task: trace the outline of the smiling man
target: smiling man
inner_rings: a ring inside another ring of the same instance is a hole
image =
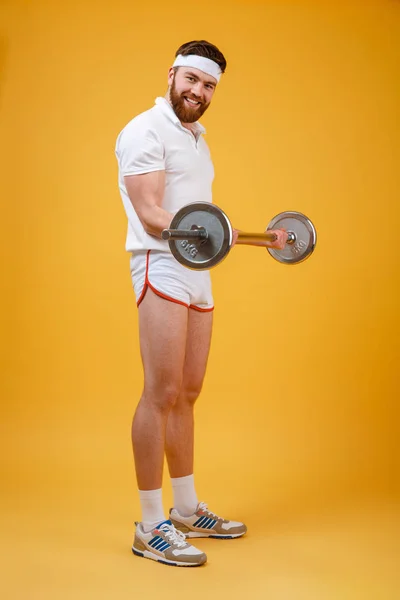
[[[188,126],[201,117],[210,105],[211,99],[216,87],[217,82],[214,77],[209,76],[200,70],[195,68],[182,66],[180,69],[177,67],[172,68],[169,75],[169,82],[170,86],[165,98],[170,102],[175,113],[183,125]],[[187,60],[182,56],[175,60],[176,64],[187,65]],[[196,63],[196,61],[189,61],[191,63]]]
[[[185,205],[194,202],[212,202],[212,186],[214,171],[209,150],[203,136],[205,130],[198,120],[209,107],[226,65],[226,60],[217,47],[207,41],[193,41],[183,45],[177,50],[174,62],[168,73],[168,90],[165,96],[157,98],[153,107],[130,121],[117,137],[116,152],[119,168],[119,186],[128,221],[126,248],[131,254],[130,266],[133,286],[138,304],[140,345],[144,374],[144,389],[132,423],[132,441],[142,514],[142,520],[137,525],[132,549],[135,555],[178,566],[199,566],[207,561],[206,555],[187,542],[187,538],[236,538],[245,535],[246,527],[243,523],[222,518],[210,511],[205,503],[198,500],[193,473],[194,441],[194,404],[201,391],[210,347],[214,306],[209,271],[190,271],[175,260],[166,241],[161,239],[161,230],[168,228],[174,214]],[[174,506],[166,519],[162,501],[162,484],[164,452],[167,460],[174,496]],[[283,247],[288,235],[279,230],[274,247]]]

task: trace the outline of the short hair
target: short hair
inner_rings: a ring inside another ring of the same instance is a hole
[[[204,57],[209,59],[213,61],[218,64],[223,74],[226,70],[227,62],[224,56],[220,50],[214,45],[204,40],[200,40],[198,41],[191,41],[184,44],[179,47],[175,54],[175,58],[179,55],[187,56],[188,55],[196,55]]]

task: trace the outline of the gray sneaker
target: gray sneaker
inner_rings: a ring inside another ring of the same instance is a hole
[[[167,520],[159,524],[155,529],[148,533],[143,532],[142,523],[136,523],[136,529],[132,552],[138,556],[151,559],[167,565],[187,567],[193,567],[203,565],[207,560],[207,555],[185,541],[185,535],[175,528],[171,521]]]
[[[186,538],[212,538],[229,539],[241,537],[247,532],[247,526],[240,522],[231,521],[218,516],[209,510],[207,506],[204,502],[200,502],[194,514],[188,517],[181,516],[175,508],[170,509],[170,519],[174,526],[181,532],[185,534]]]

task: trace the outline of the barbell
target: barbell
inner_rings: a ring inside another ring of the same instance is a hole
[[[169,228],[163,230],[161,236],[163,240],[168,240],[170,250],[176,260],[186,267],[195,270],[207,270],[219,264],[228,254],[232,246],[233,236],[233,229],[229,220],[225,213],[216,205],[205,202],[197,202],[185,206],[174,215]],[[303,213],[288,211],[279,214],[271,220],[265,233],[251,233],[239,232],[236,244],[248,245],[257,242],[275,241],[276,235],[268,230],[284,228],[289,235],[284,249],[266,248],[272,257],[283,264],[297,264],[307,259],[314,250],[316,243],[316,230],[311,221]]]

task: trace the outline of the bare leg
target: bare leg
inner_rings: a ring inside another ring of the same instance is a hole
[[[181,305],[164,300],[148,289],[145,297],[139,307],[139,323],[141,352],[144,371],[144,389],[132,423],[132,441],[138,486],[141,491],[162,488],[162,478],[167,417],[178,397],[182,386],[185,356],[188,319],[188,309]]]
[[[170,476],[174,478],[183,477],[193,473],[194,453],[194,404],[201,391],[206,369],[211,339],[213,312],[202,313],[194,310],[189,310],[187,332],[186,353],[183,371],[183,378],[181,390],[177,401],[170,411],[168,416],[166,438],[166,452]]]

